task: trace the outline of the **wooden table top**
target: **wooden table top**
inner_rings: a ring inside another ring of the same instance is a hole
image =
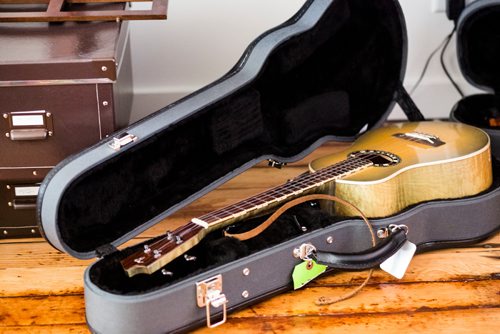
[[[283,294],[230,315],[227,323],[215,329],[200,328],[196,333],[347,333],[462,333],[498,333],[500,322],[500,233],[477,245],[422,253],[415,256],[404,278],[398,280],[379,270],[375,271],[370,283],[357,295],[350,299],[328,306],[315,306],[314,301],[321,296],[339,296],[360,284],[366,276],[366,272],[333,274],[319,279],[300,290]],[[22,239],[18,240],[5,240],[0,243],[0,333],[89,333],[86,325],[83,292],[83,272],[93,261],[78,260],[57,251],[41,239]],[[279,170],[260,165],[253,168],[185,208],[127,244],[131,244],[164,232],[167,225],[171,228],[199,215],[227,205],[278,184],[306,170],[306,162],[323,155],[341,149],[343,145],[327,144],[305,159]]]

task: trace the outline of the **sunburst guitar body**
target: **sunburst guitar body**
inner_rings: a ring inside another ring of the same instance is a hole
[[[366,216],[373,217],[386,217],[397,213],[411,205],[429,200],[460,198],[475,195],[487,189],[492,183],[492,173],[489,136],[481,130],[464,124],[447,122],[412,122],[391,125],[366,133],[345,151],[317,159],[310,163],[309,168],[312,173],[358,155],[370,155],[374,163],[373,166],[342,177],[328,184],[324,190],[357,205]],[[336,214],[348,215],[355,214],[347,208],[338,206]]]

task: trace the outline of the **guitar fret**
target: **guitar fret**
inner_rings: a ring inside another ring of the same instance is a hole
[[[302,187],[298,185],[302,182],[294,182],[293,184],[289,184],[289,189],[290,189],[294,192],[298,190],[302,189]]]
[[[226,207],[202,216],[198,218],[209,224],[217,223],[236,216],[283,200],[291,196],[300,194],[310,189],[339,178],[354,171],[364,167],[372,163],[368,160],[359,158],[351,158],[313,173],[305,174],[291,180],[287,183],[271,189],[265,192],[246,199]]]
[[[218,211],[220,212],[218,213],[223,215],[222,218],[230,217],[230,216],[234,215],[234,213],[231,207],[228,207],[224,208],[225,209]]]
[[[247,203],[243,201],[238,203],[237,203],[230,206],[232,208],[244,210],[247,210],[251,208],[251,206],[250,206],[247,208],[245,208],[245,205],[249,203]]]
[[[280,198],[281,196],[285,194],[286,196],[286,190],[284,189],[275,189],[266,194],[271,198],[271,200],[277,199],[275,198]]]
[[[220,216],[220,212],[221,213],[218,209],[218,211],[212,212],[208,214],[204,215],[198,218],[208,223],[209,224],[217,222],[224,218],[225,217]]]
[[[287,187],[283,189],[280,193],[280,195],[287,195],[292,194],[295,192],[289,188],[291,187]]]
[[[273,199],[273,197],[266,193],[258,197],[254,197],[252,198],[252,202],[256,202],[258,206],[266,203],[269,199]]]
[[[241,208],[243,210],[247,210],[252,208],[252,205],[251,204],[246,202],[247,201],[242,201],[240,202],[233,205],[233,206],[237,208]]]

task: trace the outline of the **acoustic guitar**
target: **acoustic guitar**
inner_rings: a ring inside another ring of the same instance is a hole
[[[284,184],[229,206],[193,219],[188,223],[151,244],[144,245],[144,249],[129,256],[120,262],[129,277],[141,273],[150,274],[158,270],[197,244],[211,231],[222,228],[251,216],[273,209],[288,201],[310,193],[327,192],[354,204],[368,217],[386,217],[397,213],[409,206],[429,200],[458,198],[475,195],[487,189],[492,184],[492,174],[489,137],[481,130],[464,124],[443,122],[416,122],[396,124],[370,131],[360,137],[347,150],[320,158],[311,162],[309,166],[310,172],[299,176]],[[346,216],[356,215],[343,205],[335,208],[335,214]]]

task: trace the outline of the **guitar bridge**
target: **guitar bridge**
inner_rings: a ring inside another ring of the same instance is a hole
[[[397,133],[393,135],[394,137],[404,139],[410,141],[416,142],[422,144],[433,147],[438,147],[444,145],[445,143],[436,136],[428,134],[417,132],[408,132],[406,133]]]

